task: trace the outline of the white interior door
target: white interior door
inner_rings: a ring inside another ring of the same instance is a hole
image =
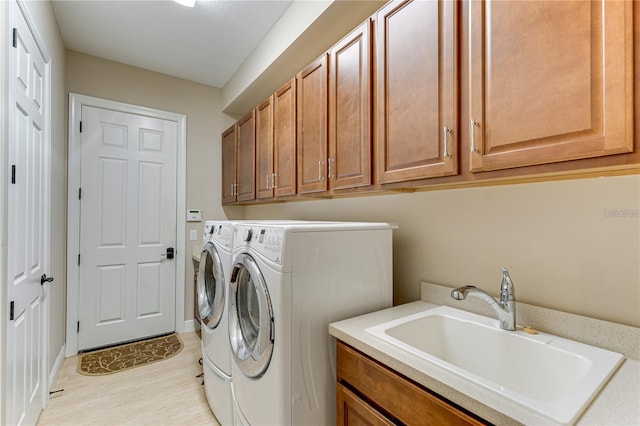
[[[176,248],[176,184],[177,124],[171,121],[134,114],[87,106],[82,106],[82,134],[79,309],[78,349],[83,350],[175,331],[175,260],[166,255],[168,248]]]
[[[9,125],[8,164],[12,171],[8,189],[8,281],[9,319],[7,326],[7,381],[6,398],[7,418],[2,423],[11,425],[34,424],[47,401],[47,373],[45,340],[49,329],[45,327],[47,311],[41,277],[46,274],[49,266],[49,240],[50,190],[49,181],[50,159],[48,111],[49,100],[48,67],[23,14],[14,1],[9,4],[10,20],[13,36],[9,62]]]

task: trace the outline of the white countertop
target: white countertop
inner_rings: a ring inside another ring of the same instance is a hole
[[[492,423],[501,425],[514,424],[555,424],[547,418],[478,385],[470,382],[444,369],[366,333],[366,328],[438,306],[424,301],[417,301],[376,312],[330,324],[329,329],[330,334],[402,374]],[[607,384],[579,419],[577,425],[640,425],[640,362],[632,359],[626,359]]]
[[[192,259],[199,261],[202,250],[202,246],[192,246]]]

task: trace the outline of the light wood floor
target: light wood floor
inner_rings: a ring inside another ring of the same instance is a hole
[[[49,405],[42,413],[37,424],[42,426],[51,425],[176,425],[218,425],[217,421],[211,412],[202,385],[202,377],[195,377],[203,372],[198,362],[201,355],[200,340],[195,333],[180,334],[185,346],[177,356],[160,362],[105,376],[84,376],[76,372],[77,357],[69,358],[64,361],[52,390],[64,388],[64,392],[50,399]]]

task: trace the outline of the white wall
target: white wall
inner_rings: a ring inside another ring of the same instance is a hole
[[[419,299],[419,285],[421,280],[453,286],[474,284],[497,296],[501,277],[500,266],[509,267],[516,289],[517,299],[522,302],[635,326],[640,325],[640,175],[624,176],[473,188],[327,200],[305,201],[245,207],[245,219],[280,219],[378,221],[394,222],[400,226],[394,234],[394,298],[396,304]]]
[[[247,113],[257,104],[267,97],[306,66],[346,35],[386,2],[382,0],[337,1],[330,0],[320,1],[294,1],[283,15],[226,84],[223,89],[223,108],[225,112],[243,115]]]

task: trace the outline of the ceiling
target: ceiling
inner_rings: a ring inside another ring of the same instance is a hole
[[[184,7],[170,0],[139,1],[135,0],[52,0],[53,7],[66,48],[75,51],[216,87],[223,87],[242,63],[292,3],[290,0],[199,0],[193,8]]]

